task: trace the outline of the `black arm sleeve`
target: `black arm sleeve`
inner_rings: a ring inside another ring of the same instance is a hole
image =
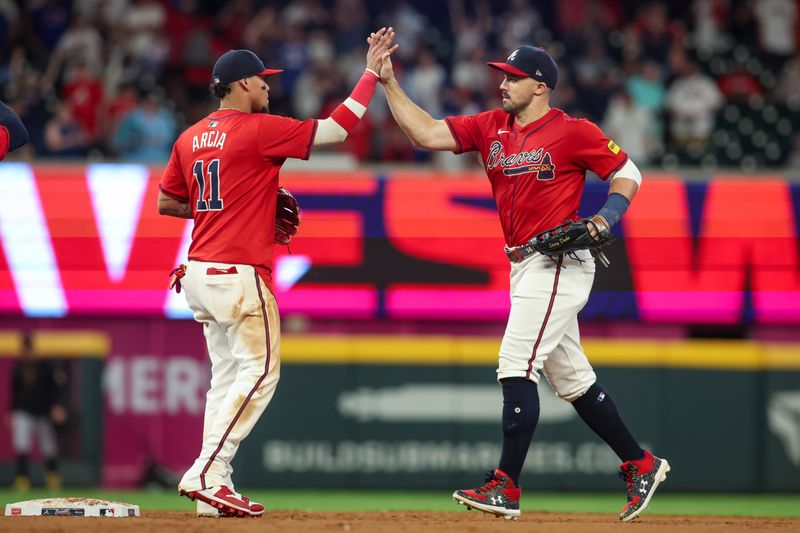
[[[15,150],[27,143],[29,138],[27,130],[19,117],[14,111],[0,101],[0,125],[4,126],[8,131],[9,137],[9,151]]]

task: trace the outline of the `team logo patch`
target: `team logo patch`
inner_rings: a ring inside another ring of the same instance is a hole
[[[620,148],[613,140],[609,140],[607,147],[614,155],[618,155],[621,149]]]
[[[511,55],[507,58],[507,62],[509,62],[513,61],[516,57],[519,51],[518,49],[511,53]]]

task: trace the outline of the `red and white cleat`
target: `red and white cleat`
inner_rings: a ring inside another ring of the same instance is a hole
[[[231,517],[258,518],[262,516],[264,511],[264,507],[261,503],[252,502],[247,498],[237,493],[232,491],[226,486],[223,485],[203,490],[191,491],[186,491],[179,488],[179,495],[188,497],[193,501],[200,501],[216,508],[219,512],[220,517]]]

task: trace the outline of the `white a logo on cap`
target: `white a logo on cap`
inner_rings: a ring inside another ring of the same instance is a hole
[[[535,72],[536,75],[538,76],[542,76],[542,73],[538,68]]]
[[[519,50],[520,49],[518,49],[513,52],[512,53],[507,59],[509,62],[514,60]]]

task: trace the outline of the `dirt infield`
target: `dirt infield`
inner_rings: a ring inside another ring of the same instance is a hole
[[[180,533],[200,530],[207,532],[262,532],[266,529],[272,531],[313,533],[320,532],[377,533],[417,533],[428,531],[439,533],[479,533],[535,531],[558,532],[586,532],[619,531],[624,527],[636,532],[673,532],[680,527],[681,533],[694,532],[785,531],[800,532],[800,519],[646,515],[631,524],[620,524],[614,515],[537,513],[525,513],[519,521],[508,521],[477,512],[362,512],[336,513],[285,511],[271,511],[260,519],[198,519],[193,513],[172,511],[143,512],[142,517],[121,519],[109,518],[26,517],[0,517],[0,531],[29,532],[59,532],[80,530],[85,533],[98,531]]]

